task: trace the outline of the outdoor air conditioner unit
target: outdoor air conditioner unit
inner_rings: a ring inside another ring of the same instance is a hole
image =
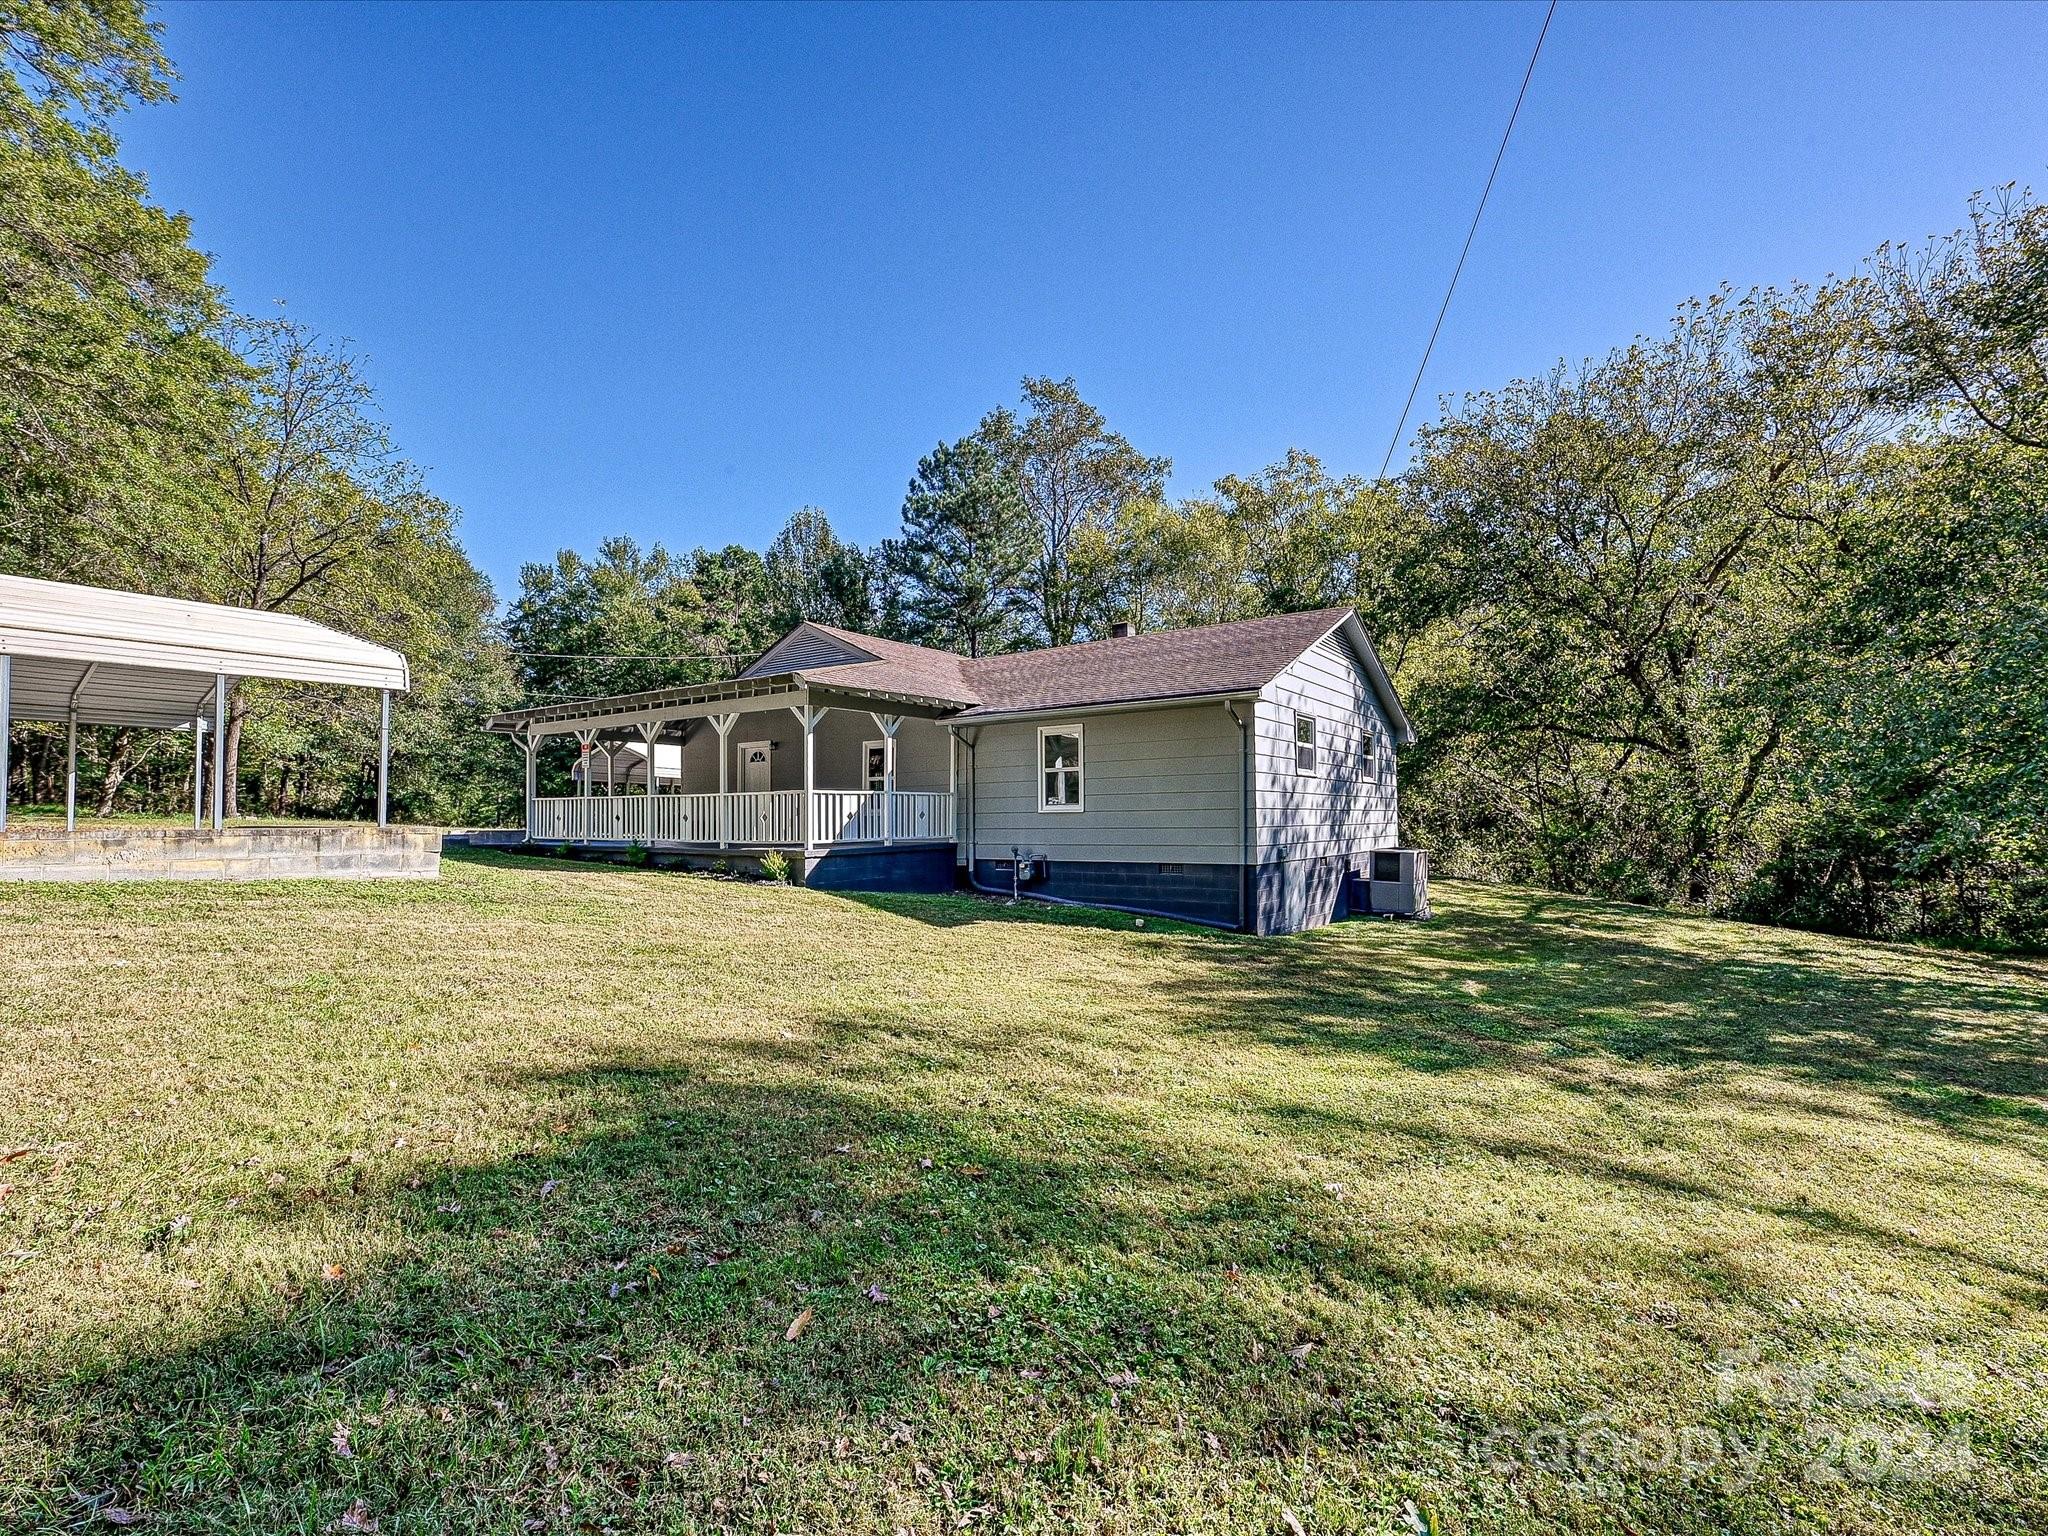
[[[1365,889],[1368,910],[1373,913],[1423,918],[1431,916],[1428,901],[1427,852],[1417,849],[1382,849],[1369,852]]]

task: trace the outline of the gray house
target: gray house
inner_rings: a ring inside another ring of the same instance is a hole
[[[1146,911],[1261,933],[1293,932],[1346,914],[1372,855],[1398,843],[1396,750],[1414,739],[1400,702],[1353,610],[1337,608],[974,659],[811,623],[799,624],[735,679],[504,712],[488,724],[523,741],[527,754],[526,841],[548,846],[637,844],[684,863],[747,862],[780,850],[806,884],[832,889],[943,890],[965,881],[1003,892]],[[570,796],[538,795],[536,757],[549,737],[574,737],[578,750]]]

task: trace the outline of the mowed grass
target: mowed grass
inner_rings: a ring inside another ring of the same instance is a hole
[[[1521,891],[1440,885],[1432,923],[1361,922],[1268,942],[955,898],[862,898],[479,854],[449,859],[438,884],[0,888],[0,1149],[0,1433],[0,1529],[507,1531],[1969,1531],[2048,1525],[2048,966],[1762,930]]]

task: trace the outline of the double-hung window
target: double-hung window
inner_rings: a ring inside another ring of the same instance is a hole
[[[1317,768],[1317,720],[1312,716],[1297,713],[1295,719],[1295,767],[1298,774],[1313,774]]]
[[[1082,810],[1083,727],[1078,724],[1041,728],[1038,733],[1040,764],[1040,810],[1047,812],[1078,812]]]

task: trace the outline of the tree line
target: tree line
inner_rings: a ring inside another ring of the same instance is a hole
[[[133,0],[25,8],[0,3],[0,548],[0,569],[303,613],[406,651],[419,686],[397,719],[393,802],[411,820],[487,822],[516,811],[518,764],[476,725],[493,707],[727,676],[801,618],[980,655],[1099,637],[1117,620],[1157,629],[1339,604],[1357,607],[1402,690],[1420,737],[1401,765],[1403,834],[1451,872],[1866,934],[2048,944],[2048,212],[2017,188],[1974,199],[1959,232],[1919,247],[1884,246],[1845,278],[1783,290],[1712,293],[1608,356],[1449,402],[1392,479],[1339,474],[1304,450],[1191,497],[1169,498],[1170,461],[1134,447],[1068,379],[1039,378],[915,464],[894,535],[871,547],[842,539],[819,508],[799,509],[764,548],[648,548],[622,537],[525,567],[504,611],[458,540],[455,515],[396,449],[354,356],[291,320],[231,314],[180,221],[119,160],[111,125],[124,105],[167,95],[170,72]],[[373,702],[343,691],[245,683],[232,701],[230,791],[239,810],[360,815],[372,795]],[[146,733],[91,732],[82,773],[89,808],[163,810],[189,791],[189,767]],[[18,795],[48,799],[56,780],[54,732],[17,726]]]

